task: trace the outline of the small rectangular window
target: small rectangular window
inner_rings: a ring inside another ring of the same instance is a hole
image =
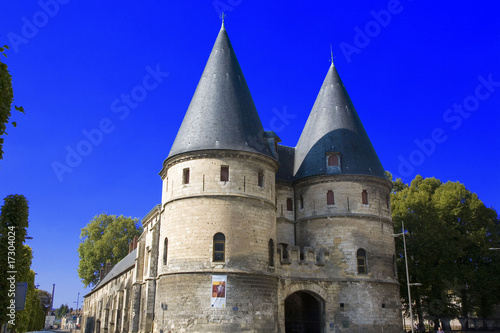
[[[368,194],[366,190],[363,190],[362,193],[362,203],[364,204],[368,204]]]
[[[258,175],[258,186],[260,187],[264,187],[264,174],[263,172],[259,172]]]
[[[189,184],[190,172],[189,168],[185,168],[184,170],[183,168],[183,184]]]
[[[357,258],[358,274],[367,274],[366,255],[366,251],[363,249],[358,249],[357,254]]]
[[[287,211],[292,211],[293,209],[293,202],[292,198],[287,198]]]
[[[299,203],[299,208],[302,209],[304,208],[304,200],[302,196],[300,196]]]
[[[229,166],[221,166],[221,170],[220,179],[222,181],[229,181]]]

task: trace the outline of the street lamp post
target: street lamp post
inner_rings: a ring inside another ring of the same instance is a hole
[[[422,284],[420,283],[410,283],[409,276],[408,266],[407,255],[405,237],[404,222],[402,222],[402,233],[394,234],[391,236],[396,237],[403,236],[404,253],[405,263],[406,272],[407,284],[408,293],[409,307],[411,323],[411,332],[414,333],[413,317],[412,308],[412,304],[410,286],[419,286]]]

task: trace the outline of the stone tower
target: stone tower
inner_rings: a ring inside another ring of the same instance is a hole
[[[299,331],[306,325],[298,318],[307,316],[307,308],[299,304],[317,305],[317,309],[322,314],[317,320],[321,322],[323,316],[329,326],[349,332],[380,332],[397,332],[401,330],[399,293],[395,267],[395,254],[389,197],[391,185],[342,82],[332,62],[297,145],[294,150],[284,147],[280,152],[280,161],[282,165],[290,164],[293,157],[293,178],[287,180],[280,171],[277,181],[278,192],[289,197],[293,196],[293,210],[288,209],[288,216],[278,217],[278,242],[288,250],[296,249],[299,256],[297,269],[284,260],[278,272],[301,279],[308,277],[315,282],[307,281],[298,288],[293,278],[286,282],[282,292],[286,326],[292,330],[296,327]],[[289,242],[293,233],[295,246],[290,249]],[[322,269],[308,265],[309,260]],[[284,203],[284,197],[277,200]]]
[[[162,198],[162,210],[158,259],[157,291],[155,305],[155,326],[163,332],[185,330],[195,332],[235,332],[240,331],[277,332],[277,306],[278,278],[275,273],[274,263],[270,263],[269,249],[276,241],[275,176],[278,168],[273,134],[264,132],[248,87],[223,24],[203,73],[170,152],[160,173],[163,181]],[[220,292],[225,296],[225,303],[215,302],[211,297]],[[213,285],[213,281],[222,278],[226,284],[218,289]]]
[[[274,132],[264,132],[249,90],[223,25],[172,147],[160,173],[162,180],[162,202],[151,210],[142,220],[144,231],[138,241],[135,264],[131,253],[85,297],[84,324],[87,333],[248,332],[334,332],[338,333],[379,332],[398,333],[402,331],[401,308],[395,265],[395,250],[389,198],[391,185],[333,63],[330,67],[296,147],[283,146]]]

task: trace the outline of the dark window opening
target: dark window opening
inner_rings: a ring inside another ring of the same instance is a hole
[[[216,262],[224,262],[225,260],[225,238],[224,234],[220,233],[218,233],[214,235],[213,240],[213,261]]]
[[[269,266],[274,267],[274,242],[271,238],[269,241]]]
[[[363,190],[362,193],[362,203],[364,204],[368,204],[368,194],[366,190]]]
[[[304,208],[304,200],[302,196],[300,196],[299,201],[299,208],[302,209]]]
[[[281,246],[282,244],[282,258],[285,259],[283,260],[288,259],[288,253],[287,248],[288,244],[284,243],[280,243]]]
[[[334,205],[334,194],[332,190],[329,190],[327,193],[327,205]]]
[[[183,184],[189,184],[190,178],[190,172],[189,168],[185,168],[184,170],[183,168]]]
[[[168,246],[168,238],[165,238],[164,242],[163,261],[163,265],[166,265],[167,263]]]
[[[287,198],[287,211],[292,211],[293,209],[293,202],[292,198]]]
[[[222,181],[229,181],[229,166],[221,166],[221,170],[220,179]]]
[[[263,172],[259,172],[258,175],[258,186],[262,188],[263,186],[264,188],[264,174]]]
[[[367,274],[366,255],[366,251],[363,249],[358,249],[357,254],[357,260],[358,274]]]

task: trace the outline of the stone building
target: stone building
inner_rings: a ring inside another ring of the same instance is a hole
[[[163,181],[162,200],[142,221],[144,232],[137,242],[137,248],[118,264],[84,299],[85,333],[158,332],[402,332],[400,297],[395,266],[395,250],[389,198],[391,185],[333,63],[329,69],[296,147],[285,146],[274,132],[264,131],[244,77],[223,24],[175,140],[160,172]]]

